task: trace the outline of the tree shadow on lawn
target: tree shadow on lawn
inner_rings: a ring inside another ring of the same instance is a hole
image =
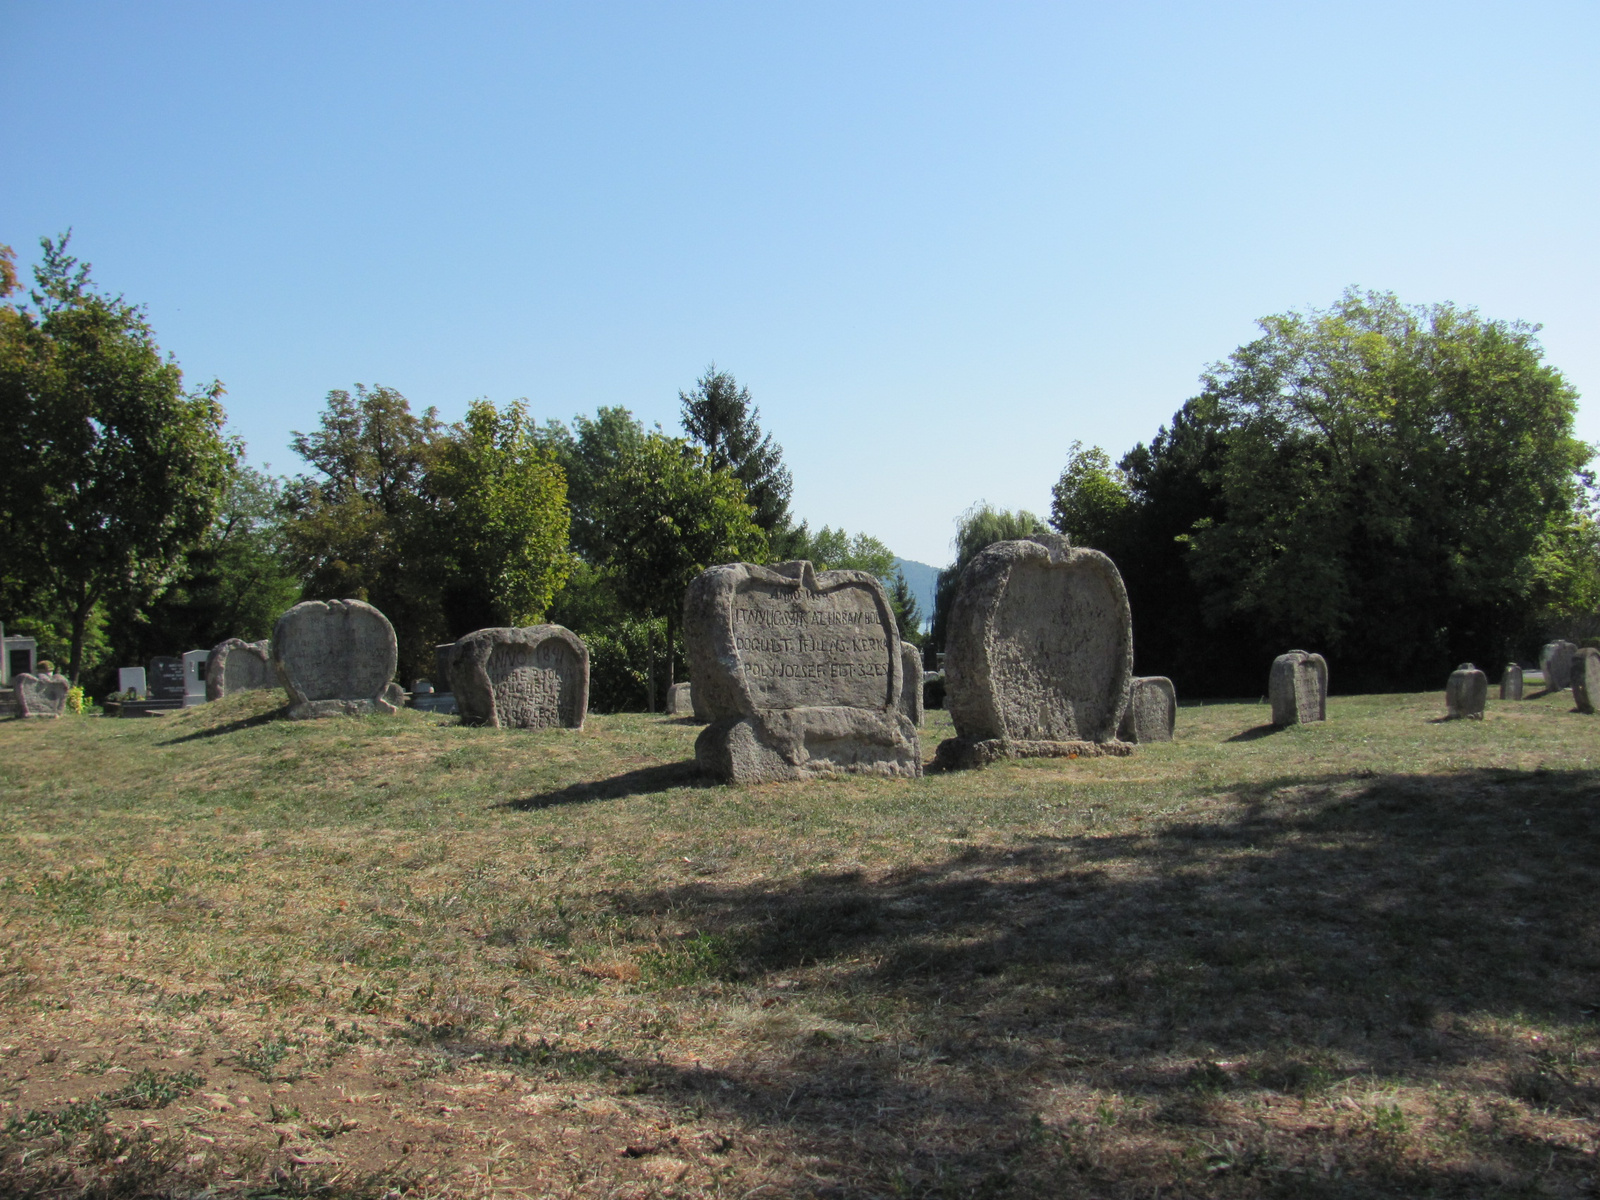
[[[736,888],[701,882],[615,899],[629,914],[669,913],[699,931],[706,975],[771,991],[773,1030],[748,1069],[719,1074],[634,1064],[661,1087],[756,1125],[789,1129],[842,1194],[1523,1195],[1536,1175],[1558,1192],[1593,1174],[1594,1162],[1563,1136],[1456,1115],[1460,1128],[1419,1149],[1361,1115],[1303,1125],[1294,1103],[1343,1078],[1423,1088],[1461,1067],[1486,1076],[1490,1095],[1521,1094],[1570,1119],[1600,1111],[1600,1093],[1581,1073],[1544,1068],[1521,1039],[1529,1027],[1591,1024],[1600,996],[1595,864],[1600,862],[1600,771],[1477,771],[1445,776],[1293,776],[1239,789],[1233,818],[1104,837],[1036,838],[1007,847],[969,849],[940,863],[876,878],[845,871]],[[1227,1104],[1235,1089],[1282,1094],[1276,1123]],[[1080,1119],[1050,1109],[1052,1089],[1076,1090]],[[1458,1017],[1510,1017],[1523,1031],[1489,1032]],[[1093,1120],[1095,1090],[1124,1097],[1112,1115]]]
[[[605,779],[578,783],[519,799],[502,801],[493,807],[524,811],[658,793],[678,788],[705,788],[715,786],[715,781],[703,775],[693,760],[647,766]]]

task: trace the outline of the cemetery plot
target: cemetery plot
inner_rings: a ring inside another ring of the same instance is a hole
[[[284,721],[281,694],[250,692],[145,723],[75,720],[0,723],[0,908],[11,936],[0,954],[0,1190],[15,1194],[383,1197],[836,1195],[1194,1197],[1588,1195],[1600,1070],[1592,864],[1600,858],[1593,717],[1573,711],[1570,693],[1488,704],[1483,722],[1441,722],[1438,694],[1329,698],[1329,721],[1274,729],[1266,704],[1184,704],[1171,742],[1142,745],[1136,757],[1006,760],[981,771],[710,787],[693,769],[694,725],[659,715],[590,716],[584,731],[503,732],[412,711],[355,720]],[[926,714],[932,737],[954,732],[938,710]]]

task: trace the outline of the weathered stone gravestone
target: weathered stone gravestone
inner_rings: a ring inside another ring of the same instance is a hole
[[[1073,757],[1131,753],[1132,746],[1115,738],[1131,675],[1132,657],[1131,613],[1124,585],[1113,561],[1097,550],[1073,548],[1063,536],[1043,535],[1036,538],[995,543],[981,551],[961,574],[951,609],[944,665],[946,703],[958,735],[940,744],[936,761],[943,767],[979,766],[1006,757],[1049,756]]]
[[[245,691],[270,689],[280,685],[270,659],[270,641],[247,642],[236,638],[230,638],[213,647],[207,658],[204,680],[206,699],[213,701]]]
[[[478,630],[458,640],[451,651],[449,668],[456,704],[464,722],[499,728],[537,729],[558,727],[581,729],[586,715],[589,683],[589,654],[583,641],[564,627],[549,624],[523,628],[491,628]]]
[[[1545,687],[1547,693],[1566,689],[1571,686],[1571,673],[1573,657],[1578,648],[1573,642],[1559,640],[1548,644],[1542,649],[1540,661]]]
[[[12,678],[20,717],[25,718],[59,718],[64,714],[70,683],[66,677],[46,670],[42,670],[37,673],[23,673]],[[41,663],[41,668],[48,665]]]
[[[691,716],[693,712],[692,687],[690,682],[674,683],[667,694],[665,713],[670,716],[685,717]]]
[[[919,648],[909,643],[902,642],[902,710],[913,725],[920,728],[924,721],[924,697],[922,683],[922,655]]]
[[[183,659],[178,656],[158,656],[148,660],[149,700],[175,702],[181,706],[186,691]]]
[[[1132,743],[1167,742],[1173,739],[1176,714],[1176,693],[1171,680],[1165,677],[1135,677],[1130,682],[1129,700],[1119,725],[1118,739]]]
[[[388,619],[374,607],[359,600],[303,601],[279,616],[271,642],[272,665],[290,700],[287,716],[294,719],[396,712],[403,703],[404,693],[392,679],[398,660],[396,636]]]
[[[1571,686],[1577,708],[1584,713],[1594,713],[1600,702],[1600,651],[1585,646],[1575,652],[1571,669]]]
[[[1519,664],[1512,662],[1505,667],[1500,685],[1499,698],[1503,700],[1510,700],[1519,701],[1523,699],[1524,683],[1523,671]]]
[[[1486,674],[1471,663],[1462,663],[1448,678],[1446,691],[1447,719],[1483,719],[1487,699],[1488,687]]]
[[[1328,680],[1327,665],[1322,656],[1299,650],[1292,650],[1275,659],[1269,675],[1269,694],[1272,724],[1279,726],[1325,721]]]
[[[714,567],[700,575],[686,591],[683,626],[695,709],[710,721],[695,743],[700,769],[727,782],[805,779],[847,773],[913,776],[922,774],[917,729],[903,711],[903,656],[894,616],[881,583],[869,573],[846,570],[816,572],[810,562],[799,560],[768,567],[741,562]]]

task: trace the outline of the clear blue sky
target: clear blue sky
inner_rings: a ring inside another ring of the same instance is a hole
[[[542,418],[620,404],[676,432],[678,394],[713,360],[749,386],[794,473],[797,515],[878,535],[906,558],[945,563],[955,515],[978,499],[1043,513],[1073,438],[1119,453],[1150,436],[1265,313],[1332,302],[1350,283],[1542,323],[1548,355],[1585,394],[1600,391],[1600,7],[1593,3],[940,4],[807,3],[102,3],[0,0],[0,56],[8,111],[0,131],[0,237],[31,263],[39,236],[68,228],[102,286],[146,304],[160,339],[193,379],[221,378],[232,423],[257,461],[296,471],[289,431],[312,427],[328,389],[383,382],[454,420],[471,398],[526,399]],[[1600,441],[1600,410],[1586,400],[1578,433]]]

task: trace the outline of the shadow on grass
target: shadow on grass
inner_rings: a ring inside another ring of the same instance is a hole
[[[1285,727],[1267,723],[1241,732],[1224,740],[1228,743],[1238,743],[1255,741],[1272,735],[1281,732]]]
[[[694,928],[698,976],[707,986],[757,988],[771,1049],[749,1067],[712,1073],[633,1063],[646,1082],[756,1125],[789,1129],[820,1162],[818,1195],[1511,1196],[1536,1188],[1576,1195],[1595,1167],[1567,1134],[1508,1119],[1485,1124],[1465,1098],[1425,1119],[1402,1114],[1290,1120],[1298,1102],[1352,1076],[1368,1088],[1446,1085],[1460,1071],[1487,1082],[1489,1106],[1515,1096],[1574,1120],[1600,1112],[1593,1011],[1600,1002],[1600,919],[1593,902],[1594,863],[1600,862],[1600,771],[1478,771],[1445,776],[1295,776],[1240,788],[1230,818],[1117,835],[1052,838],[978,849],[881,878],[846,870],[736,887],[700,882],[615,899],[628,914],[665,914]],[[1285,1121],[1258,1120],[1226,1104],[1233,1089],[1283,1094]],[[1546,1064],[1529,1029],[1582,1067]],[[1119,1095],[1121,1107],[1095,1118],[1094,1096]]]
[[[582,782],[520,799],[502,801],[494,807],[524,811],[658,793],[678,788],[702,788],[715,786],[715,782],[702,774],[693,760],[645,767],[603,780]]]
[[[271,711],[240,719],[168,739],[156,744],[164,746],[170,746],[232,734],[264,725],[282,718],[287,711],[287,705]]]

